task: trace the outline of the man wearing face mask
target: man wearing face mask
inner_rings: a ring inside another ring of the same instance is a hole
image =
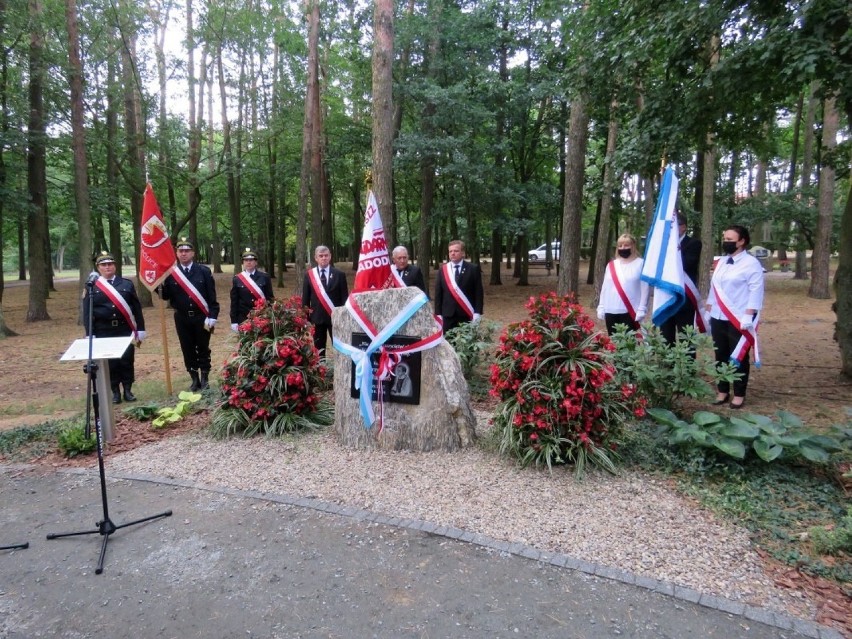
[[[632,330],[638,330],[641,321],[645,318],[649,293],[649,285],[640,279],[642,268],[644,261],[638,255],[635,238],[629,234],[623,234],[617,240],[617,257],[608,264],[601,288],[597,316],[606,323],[608,334],[613,335],[616,325],[623,324]]]
[[[733,224],[723,232],[722,250],[728,256],[720,259],[714,271],[706,306],[711,318],[710,322],[717,363],[731,362],[738,366],[741,378],[733,383],[733,398],[729,382],[718,382],[715,405],[720,405],[730,401],[730,409],[740,409],[744,404],[750,369],[749,358],[750,351],[758,363],[757,327],[764,296],[764,278],[763,269],[758,260],[746,251],[750,241],[750,235],[745,227]]]
[[[679,235],[679,249],[685,278],[690,281],[685,283],[688,287],[691,282],[693,290],[697,291],[698,275],[702,245],[700,240],[687,235],[687,220],[683,213],[677,212]],[[686,298],[679,310],[660,326],[660,331],[669,344],[674,344],[678,333],[682,332],[685,327],[694,325],[697,310],[690,299]]]

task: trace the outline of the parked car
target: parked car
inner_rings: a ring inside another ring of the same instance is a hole
[[[529,251],[529,262],[544,261],[546,258],[546,253],[547,245],[546,243],[533,250]],[[560,242],[551,242],[551,258],[555,260],[559,260]]]

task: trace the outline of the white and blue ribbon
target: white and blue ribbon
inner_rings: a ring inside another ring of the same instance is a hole
[[[675,207],[678,191],[678,179],[671,166],[665,171],[654,215],[654,219],[647,240],[643,267],[641,273],[641,280],[654,287],[652,318],[654,324],[660,326],[677,312],[686,301],[683,266],[680,254],[678,225]]]
[[[372,404],[372,381],[374,374],[371,361],[371,355],[380,350],[387,340],[397,332],[429,299],[421,290],[381,331],[375,333],[368,320],[360,315],[347,299],[345,306],[351,315],[371,339],[371,343],[363,351],[334,337],[332,341],[334,348],[350,358],[355,365],[355,387],[359,392],[359,405],[362,418],[367,429],[371,428],[377,419]]]

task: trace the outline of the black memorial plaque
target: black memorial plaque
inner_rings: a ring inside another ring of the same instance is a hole
[[[391,403],[420,404],[421,374],[421,352],[401,354],[401,359],[394,369],[394,376],[382,381],[383,389],[383,400]],[[388,351],[394,351],[417,342],[420,338],[407,336],[393,335],[383,344]],[[380,356],[378,351],[371,355],[373,374],[371,385],[371,398],[373,402],[378,400],[376,373]],[[353,332],[351,345],[365,352],[371,341],[367,335],[363,333]],[[358,398],[360,393],[355,387],[356,371],[354,362],[351,366],[351,376],[350,393],[352,398]]]

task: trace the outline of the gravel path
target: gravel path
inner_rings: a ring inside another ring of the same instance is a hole
[[[375,511],[390,516],[423,520],[484,534],[496,539],[525,544],[672,583],[740,602],[812,620],[815,611],[802,594],[775,587],[750,543],[747,530],[722,522],[673,490],[664,480],[633,472],[617,477],[593,472],[577,482],[571,469],[556,468],[551,475],[545,470],[521,469],[512,462],[477,448],[455,453],[415,453],[347,450],[339,445],[330,430],[277,440],[260,439],[216,441],[199,434],[168,439],[108,458],[108,472],[149,475],[203,483],[207,485],[313,498]]]

